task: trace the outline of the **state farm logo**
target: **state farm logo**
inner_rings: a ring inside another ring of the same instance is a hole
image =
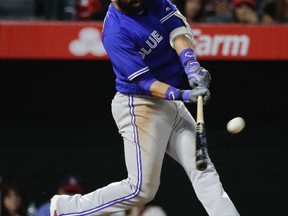
[[[73,54],[77,56],[83,56],[89,54],[89,53],[96,56],[102,56],[106,55],[106,52],[103,46],[101,38],[101,34],[99,30],[91,27],[86,27],[88,28],[83,28],[79,33],[79,38],[77,39],[72,41],[69,45],[69,51]]]
[[[241,35],[234,35],[214,34],[216,35],[201,34],[201,30],[199,29],[193,29],[193,31],[195,42],[195,47],[197,55],[198,56],[219,56],[217,55],[226,56],[246,56],[248,53],[250,42],[250,38],[246,35],[245,34]]]

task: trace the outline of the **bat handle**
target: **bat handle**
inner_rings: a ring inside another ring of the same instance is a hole
[[[203,106],[203,96],[198,96],[197,101],[197,111],[196,122],[198,123],[202,122],[200,123],[204,123],[204,119]]]

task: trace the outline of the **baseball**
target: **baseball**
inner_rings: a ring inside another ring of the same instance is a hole
[[[227,128],[228,132],[233,133],[231,134],[236,134],[240,132],[244,129],[245,125],[245,120],[241,117],[236,117],[232,119],[227,123]]]

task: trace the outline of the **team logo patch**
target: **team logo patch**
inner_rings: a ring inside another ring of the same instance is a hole
[[[169,99],[171,100],[175,100],[175,96],[173,91],[172,91],[170,92],[169,93]]]
[[[186,57],[190,57],[191,58],[195,56],[193,52],[186,52],[185,55]]]

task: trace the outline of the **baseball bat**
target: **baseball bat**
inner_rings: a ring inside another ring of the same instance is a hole
[[[197,102],[197,106],[196,127],[196,168],[201,171],[202,171],[206,170],[207,166],[208,153],[207,148],[207,141],[205,125],[204,120],[203,101],[203,96],[198,96]]]

